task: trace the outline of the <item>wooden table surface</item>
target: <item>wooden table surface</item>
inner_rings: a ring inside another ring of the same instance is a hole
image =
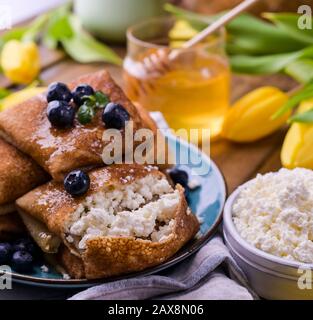
[[[233,191],[237,186],[254,176],[259,172],[263,173],[272,170],[276,170],[281,166],[279,158],[280,147],[285,133],[285,129],[269,137],[257,142],[246,144],[237,144],[222,140],[211,143],[211,148],[203,151],[210,153],[211,157],[217,164],[224,175],[229,193]],[[69,81],[76,77],[86,73],[94,72],[104,68],[108,70],[119,85],[123,86],[122,68],[117,66],[103,63],[79,64],[67,57],[61,51],[50,51],[42,47],[41,56],[42,67],[41,78],[46,85],[53,81]],[[240,76],[234,75],[231,88],[233,101],[247,92],[262,85],[275,85],[285,90],[289,90],[295,86],[294,81],[287,77],[282,75],[266,76],[262,77],[256,76]],[[10,87],[11,83],[5,77],[0,77],[0,86]],[[125,47],[115,48],[119,55],[123,57],[125,53]]]

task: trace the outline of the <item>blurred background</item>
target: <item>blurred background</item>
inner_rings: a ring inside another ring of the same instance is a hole
[[[0,1],[0,5],[10,5],[13,13],[12,18],[13,24],[28,18],[33,15],[35,15],[60,4],[68,1],[64,0],[47,0],[43,1],[35,0],[8,0],[4,1]],[[168,2],[170,2],[198,12],[207,13],[215,13],[219,11],[228,9],[233,7],[242,0],[173,0]],[[299,6],[304,4],[313,5],[313,0],[265,0],[253,7],[250,11],[257,14],[264,11],[296,11]],[[127,2],[133,0],[126,0]]]
[[[4,0],[0,1],[0,6],[3,5],[8,5],[11,7],[12,17],[12,23],[15,24],[28,18],[34,16],[47,10],[48,9],[55,7],[61,4],[67,2],[64,0],[47,0],[43,1],[37,0],[9,0],[3,1]]]
[[[176,1],[176,3],[179,3],[187,8],[197,11],[208,13],[214,13],[223,10],[231,8],[241,2],[241,0],[183,0],[179,1]],[[280,11],[297,11],[298,6],[306,4],[313,5],[313,0],[263,0],[258,4],[251,9],[250,8],[250,12],[259,13],[265,11],[277,12]]]

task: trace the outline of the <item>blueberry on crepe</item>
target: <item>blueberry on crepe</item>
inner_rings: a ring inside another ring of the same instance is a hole
[[[48,103],[47,112],[47,116],[51,124],[55,127],[61,129],[66,128],[70,128],[73,124],[75,116],[75,109],[66,102],[64,101],[52,101]]]
[[[115,103],[109,103],[105,108],[102,115],[102,120],[107,128],[121,129],[125,127],[126,122],[129,121],[130,117],[128,112],[127,111],[122,105]]]
[[[72,93],[73,99],[77,107],[81,106],[84,102],[84,97],[91,96],[94,94],[94,90],[90,85],[86,84],[81,84],[74,89]]]
[[[70,90],[68,88],[64,83],[56,82],[49,84],[47,95],[47,100],[48,102],[55,101],[63,101],[68,102],[72,99],[72,95]]]
[[[90,180],[88,174],[87,174],[81,170],[74,170],[67,175],[64,180],[64,187],[67,192],[73,196],[79,196],[85,194],[88,190],[90,184]]]

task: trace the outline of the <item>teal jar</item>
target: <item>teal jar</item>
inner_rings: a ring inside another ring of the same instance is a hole
[[[152,17],[163,15],[163,6],[166,0],[74,0],[74,10],[80,19],[84,27],[90,32],[96,36],[105,40],[116,42],[124,42],[126,39],[126,31],[128,27],[144,19]]]

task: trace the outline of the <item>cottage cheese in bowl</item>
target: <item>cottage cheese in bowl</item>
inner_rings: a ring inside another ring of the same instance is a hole
[[[282,258],[292,261],[296,261],[304,263],[313,263],[313,171],[301,168],[297,168],[292,170],[282,169],[277,172],[258,176],[242,187],[232,206],[233,221],[237,230],[243,239],[255,247],[263,251]]]

